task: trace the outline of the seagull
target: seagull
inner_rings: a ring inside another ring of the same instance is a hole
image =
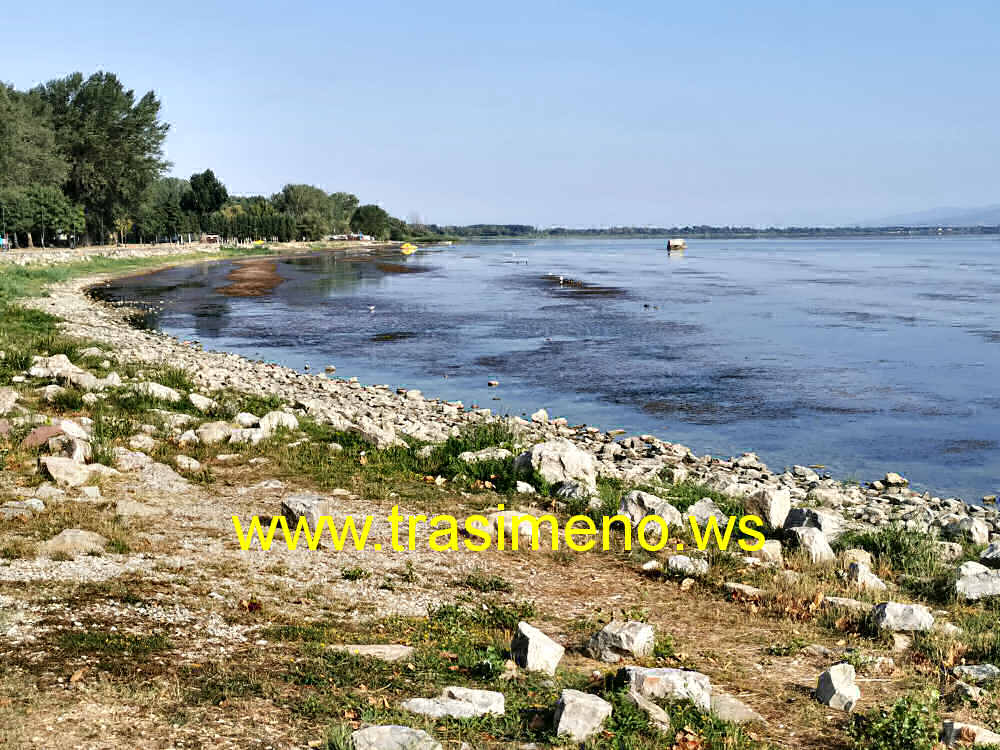
[[[373,305],[368,307],[370,313],[373,313],[375,310],[375,306]]]

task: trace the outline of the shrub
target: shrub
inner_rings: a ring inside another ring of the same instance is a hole
[[[933,691],[923,695],[912,695],[899,699],[890,709],[878,708],[853,716],[847,731],[857,750],[932,750],[937,746],[939,722],[937,714],[937,693]]]

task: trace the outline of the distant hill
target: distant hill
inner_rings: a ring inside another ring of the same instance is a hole
[[[972,209],[968,208],[944,207],[886,217],[875,220],[862,222],[860,226],[937,226],[960,227],[983,226],[995,226],[1000,225],[1000,204]]]

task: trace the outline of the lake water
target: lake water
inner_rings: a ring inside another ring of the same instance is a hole
[[[98,292],[105,299],[146,303],[148,324],[211,348],[318,372],[335,363],[337,376],[420,389],[428,396],[455,399],[515,415],[546,407],[551,416],[683,442],[698,453],[728,456],[755,450],[773,469],[796,463],[822,463],[837,478],[875,479],[888,470],[900,471],[917,487],[973,501],[1000,488],[1000,240],[971,238],[691,241],[684,257],[666,256],[663,240],[572,240],[470,244],[362,259],[323,254],[276,259],[280,285],[258,297],[231,297],[217,292],[239,261],[201,264],[118,281]]]

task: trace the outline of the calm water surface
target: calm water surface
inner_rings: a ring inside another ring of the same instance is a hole
[[[503,413],[524,414],[544,405],[552,416],[684,442],[697,452],[727,456],[753,449],[773,468],[799,463],[823,463],[835,477],[870,480],[890,469],[905,474],[918,487],[975,501],[1000,487],[1000,240],[979,238],[691,241],[685,257],[667,257],[661,240],[579,240],[470,244],[378,258],[353,259],[324,255],[276,259],[283,283],[261,297],[239,298],[217,293],[238,261],[185,267],[116,282],[98,292],[103,298],[148,304],[147,324],[204,345],[315,372],[335,363],[338,376],[421,389],[426,395],[479,404]]]

